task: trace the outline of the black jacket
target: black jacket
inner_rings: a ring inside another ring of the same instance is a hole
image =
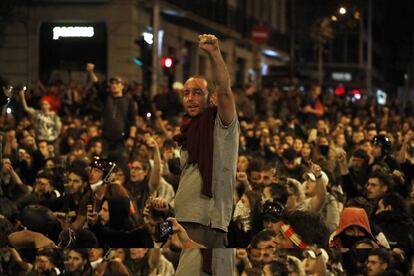
[[[101,247],[108,248],[153,248],[153,242],[150,234],[148,230],[143,228],[136,228],[132,230],[128,231],[122,230],[116,230],[112,228],[103,225],[99,222],[90,228],[96,236],[99,242]]]
[[[121,97],[114,97],[102,87],[100,83],[95,83],[95,86],[99,92],[99,97],[103,104],[102,117],[102,138],[108,141],[115,142],[121,142],[129,137],[129,128],[135,124],[135,118],[137,114],[137,106],[133,99],[125,94]]]
[[[398,213],[394,211],[384,211],[372,217],[372,222],[381,228],[387,239],[389,243],[392,248],[414,248],[414,225],[413,221],[410,217],[403,214]]]

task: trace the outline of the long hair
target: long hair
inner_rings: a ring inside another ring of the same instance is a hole
[[[104,264],[105,268],[103,276],[129,276],[131,275],[127,268],[123,263],[116,261],[110,261]]]

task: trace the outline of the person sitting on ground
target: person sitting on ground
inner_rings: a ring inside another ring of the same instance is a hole
[[[145,247],[149,248],[153,246],[152,240],[147,229],[143,228],[134,228],[132,223],[130,214],[131,206],[130,200],[127,197],[114,196],[106,198],[103,202],[102,207],[98,214],[89,204],[88,206],[87,219],[90,227],[97,237],[101,246],[107,245],[110,247]]]

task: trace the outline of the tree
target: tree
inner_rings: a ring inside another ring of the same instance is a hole
[[[318,20],[312,25],[310,35],[314,43],[318,50],[318,79],[319,85],[322,86],[323,82],[323,58],[324,50],[326,43],[333,39],[333,29],[331,23],[331,19],[327,17],[323,17],[323,18]]]

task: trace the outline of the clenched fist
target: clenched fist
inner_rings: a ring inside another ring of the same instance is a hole
[[[207,52],[208,53],[212,53],[219,50],[218,41],[217,37],[215,35],[207,34],[202,34],[204,35],[199,35],[198,40],[199,38],[199,48]]]
[[[87,63],[86,67],[86,71],[89,72],[93,71],[95,66],[93,63]]]

